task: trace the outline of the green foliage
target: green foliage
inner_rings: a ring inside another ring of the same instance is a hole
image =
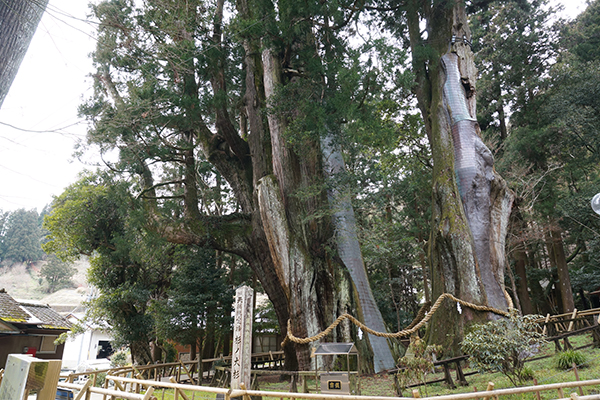
[[[96,377],[95,387],[103,387],[106,380],[107,373],[106,372],[103,372],[96,374],[97,378]]]
[[[254,332],[259,333],[280,333],[280,327],[278,323],[277,317],[273,305],[269,300],[263,304],[255,306],[253,328]]]
[[[557,353],[555,357],[556,368],[560,370],[570,370],[574,364],[578,367],[582,367],[587,361],[586,357],[581,351],[570,349]]]
[[[411,341],[406,355],[398,361],[398,381],[401,387],[404,388],[411,384],[416,383],[424,384],[426,375],[434,370],[434,366],[433,362],[435,356],[442,354],[442,346],[432,345],[427,346],[426,342],[417,337]]]
[[[41,247],[41,240],[42,236],[39,224],[37,210],[32,210],[28,211],[24,209],[20,209],[16,211],[5,213],[0,213],[0,261],[11,263],[32,263],[41,260],[44,254]]]
[[[111,367],[122,367],[127,365],[128,359],[128,351],[124,350],[120,350],[115,352],[111,355],[110,360]]]
[[[59,196],[54,200],[50,214],[46,215],[43,225],[49,232],[47,242],[43,244],[43,248],[47,253],[51,253],[63,260],[72,260],[78,258],[81,254],[91,256],[97,251],[103,254],[121,254],[122,239],[127,234],[125,224],[129,200],[128,195],[124,188],[106,176],[86,174],[79,181],[71,185]]]
[[[129,196],[123,185],[113,182],[109,176],[100,174],[88,174],[66,189],[53,203],[51,213],[45,217],[44,226],[48,231],[48,240],[44,245],[45,250],[65,260],[71,260],[83,254],[90,256],[90,266],[87,280],[99,290],[98,296],[89,302],[86,319],[101,326],[110,326],[116,347],[123,345],[131,346],[132,356],[139,362],[145,363],[151,360],[149,348],[153,330],[153,319],[147,312],[149,301],[154,296],[162,296],[169,282],[170,273],[173,266],[169,256],[169,245],[144,231],[134,207],[135,203]]]
[[[162,354],[164,363],[169,363],[176,362],[178,359],[178,353],[176,348],[174,344],[170,342],[163,342],[162,345],[163,354]]]
[[[173,340],[183,344],[194,346],[202,341],[210,334],[218,338],[228,334],[232,323],[231,313],[234,296],[233,288],[227,281],[227,271],[217,265],[214,250],[195,246],[177,246],[174,250],[173,259],[176,266],[172,278],[171,284],[164,297],[153,302],[151,311],[155,320],[155,327],[158,338],[165,340]]]
[[[536,376],[534,369],[532,367],[525,365],[521,370],[520,374],[521,380],[522,381],[527,381],[532,380],[537,377]]]
[[[56,256],[52,255],[48,257],[47,263],[42,266],[39,274],[41,278],[45,280],[48,285],[47,292],[52,293],[60,289],[70,287],[73,285],[72,278],[76,271],[76,268],[71,264],[61,261]]]
[[[600,2],[596,1],[589,1],[587,7],[584,12],[577,17],[575,21],[565,25],[562,35],[562,45],[583,62],[596,61],[600,60],[600,38],[598,34],[600,27]]]
[[[509,318],[503,318],[483,324],[474,326],[470,332],[465,336],[461,344],[463,352],[470,355],[470,361],[483,371],[495,371],[500,372],[509,378],[513,384],[517,385],[527,378],[523,370],[525,360],[538,352],[545,340],[542,334],[538,332],[538,324],[534,321],[541,317],[536,315],[519,316],[514,309]]]

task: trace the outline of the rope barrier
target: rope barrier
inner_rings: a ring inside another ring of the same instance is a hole
[[[412,323],[406,328],[395,333],[379,332],[369,328],[350,314],[344,314],[340,316],[325,330],[314,336],[303,338],[296,337],[291,332],[291,320],[288,320],[287,327],[287,335],[282,343],[282,347],[286,344],[288,340],[300,344],[305,344],[319,340],[326,336],[344,320],[348,319],[364,331],[370,334],[381,337],[390,338],[398,338],[408,336],[419,330],[422,326],[430,320],[445,299],[449,299],[461,305],[461,306],[470,308],[477,311],[485,312],[489,312],[506,317],[509,317],[509,312],[487,306],[474,304],[457,298],[449,293],[441,294],[428,312],[426,311],[430,303],[426,303],[419,311]],[[509,309],[513,307],[512,299],[505,290],[505,295]]]

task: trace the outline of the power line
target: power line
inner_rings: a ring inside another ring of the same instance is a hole
[[[39,180],[33,177],[22,173],[18,171],[12,169],[0,164],[0,168],[6,169],[7,170],[11,172],[27,178],[39,183],[52,187],[56,188],[60,188],[59,187],[50,183]]]
[[[86,137],[84,134],[80,134],[65,132],[61,131],[67,128],[81,124],[83,122],[79,121],[60,128],[43,130],[34,130],[30,129],[22,128],[0,121],[0,125],[6,126],[19,131],[31,133],[58,133],[64,136]],[[3,137],[5,139],[10,141],[10,139]]]

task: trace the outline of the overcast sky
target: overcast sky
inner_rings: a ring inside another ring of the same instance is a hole
[[[83,100],[91,95],[92,80],[87,76],[92,72],[92,65],[88,56],[94,49],[95,24],[83,22],[89,12],[86,0],[50,0],[47,10],[41,21],[16,78],[0,110],[0,210],[9,211],[21,208],[30,209],[36,208],[38,212],[66,187],[77,179],[77,174],[85,168],[93,168],[93,163],[98,161],[94,155],[87,155],[84,162],[73,157],[74,145],[85,137],[85,124],[77,118],[77,107]],[[584,9],[585,0],[557,0],[553,3],[564,3],[566,15],[572,18]]]

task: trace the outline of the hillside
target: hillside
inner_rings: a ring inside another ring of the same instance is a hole
[[[89,265],[88,259],[83,259],[74,264],[77,271],[73,278],[73,287],[60,290],[54,293],[47,293],[45,285],[40,285],[39,271],[45,262],[38,262],[29,267],[24,264],[16,264],[11,267],[0,267],[0,288],[4,288],[13,298],[23,300],[33,300],[48,304],[60,312],[68,312],[74,310],[82,301],[86,299],[90,289],[86,280],[86,272]]]

